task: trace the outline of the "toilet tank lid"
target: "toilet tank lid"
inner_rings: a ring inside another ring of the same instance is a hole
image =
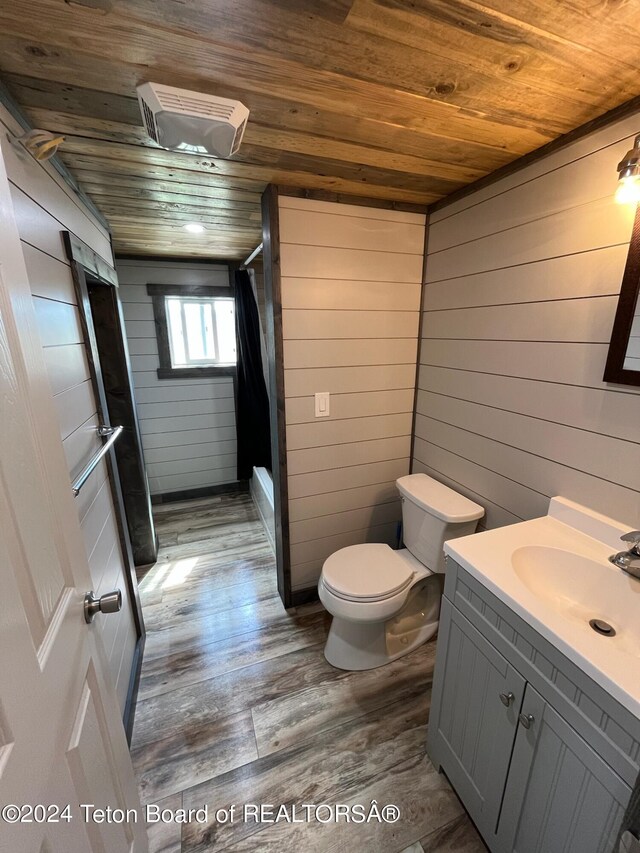
[[[418,473],[404,476],[396,480],[396,485],[402,495],[429,513],[449,523],[465,522],[480,519],[484,514],[484,509],[480,506],[452,489],[425,474]]]

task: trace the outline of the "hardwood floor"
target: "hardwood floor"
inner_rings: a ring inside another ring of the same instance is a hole
[[[371,853],[479,853],[485,849],[444,776],[435,772],[424,751],[435,649],[433,641],[400,660],[376,670],[351,674],[330,667],[322,653],[330,619],[319,604],[286,612],[277,596],[273,554],[249,494],[230,494],[208,499],[156,507],[155,516],[161,548],[158,564],[141,580],[140,588],[148,634],[132,743],[132,754],[143,802],[174,810],[209,807],[205,823],[155,823],[148,828],[152,853],[202,853],[209,851],[284,853],[289,850],[310,853],[351,849]],[[362,804],[367,810],[372,802],[398,805],[401,818],[395,823],[304,822],[300,823],[242,821],[245,804],[285,805],[290,808],[304,804]],[[224,822],[224,814],[234,806],[234,819]]]

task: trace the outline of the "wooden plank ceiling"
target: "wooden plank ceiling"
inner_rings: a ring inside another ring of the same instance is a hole
[[[640,94],[640,3],[607,0],[356,0],[16,0],[0,4],[0,75],[35,126],[66,134],[61,157],[110,222],[117,252],[129,254],[241,258],[260,241],[259,195],[269,182],[344,196],[371,197],[393,203],[428,204]],[[154,146],[142,129],[135,94],[136,85],[147,80],[242,100],[252,112],[241,151],[231,161],[167,151]],[[207,227],[203,235],[190,235],[180,226],[193,220]]]

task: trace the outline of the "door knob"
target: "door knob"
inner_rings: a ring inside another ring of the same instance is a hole
[[[530,729],[532,724],[534,723],[534,716],[530,714],[526,715],[522,712],[519,716],[519,721],[522,726],[527,729]]]
[[[94,597],[93,591],[86,593],[84,600],[84,613],[85,621],[90,624],[93,620],[95,615],[99,612],[107,614],[119,612],[122,607],[122,594],[120,588],[111,592],[104,594],[98,598]]]
[[[510,707],[515,698],[513,692],[506,693],[500,693],[499,696],[500,700],[505,707]]]

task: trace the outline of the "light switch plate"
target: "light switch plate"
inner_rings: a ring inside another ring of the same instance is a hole
[[[315,394],[315,417],[330,417],[330,392],[319,392]]]

